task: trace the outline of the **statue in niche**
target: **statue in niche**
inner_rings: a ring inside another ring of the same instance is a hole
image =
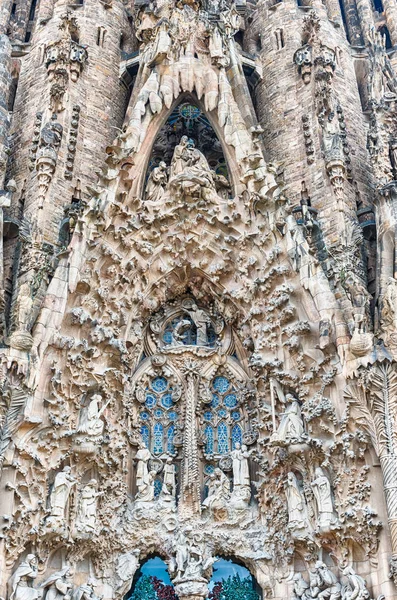
[[[180,531],[180,532],[176,540],[176,564],[177,578],[180,578],[184,572],[188,562],[189,558],[189,546],[187,538],[184,531]]]
[[[104,422],[100,419],[107,406],[109,401],[100,409],[100,404],[102,401],[102,396],[99,394],[94,394],[91,399],[89,404],[86,410],[83,409],[82,412],[79,425],[77,429],[77,433],[83,433],[93,438],[98,438],[103,434]]]
[[[167,166],[165,162],[161,161],[158,166],[153,169],[150,174],[148,180],[145,190],[145,200],[152,202],[159,202],[163,197],[168,180],[167,170]]]
[[[47,521],[53,525],[62,527],[65,523],[66,517],[66,509],[71,489],[77,484],[77,480],[71,474],[71,467],[65,466],[63,470],[56,475],[50,498],[50,514]]]
[[[149,481],[149,474],[148,465],[149,461],[152,457],[150,451],[146,447],[142,440],[139,444],[139,448],[135,456],[137,462],[136,479],[136,485],[138,489]]]
[[[317,561],[314,567],[310,572],[310,591],[312,598],[318,598],[322,600],[340,600],[341,596],[341,585],[338,581],[336,576],[332,572],[322,561]]]
[[[72,600],[101,600],[94,592],[95,585],[95,581],[90,578],[87,583],[80,586],[76,589],[73,595]]]
[[[296,476],[293,472],[289,472],[287,476],[286,489],[286,493],[288,509],[288,528],[294,533],[298,533],[303,530],[303,531],[307,531],[307,509],[305,500],[301,492]]]
[[[233,487],[244,486],[250,486],[250,480],[248,460],[252,451],[247,451],[247,446],[236,443],[235,448],[230,454],[233,462]]]
[[[323,472],[322,468],[318,467],[315,471],[315,479],[311,483],[311,484],[316,501],[318,513],[318,519],[317,523],[320,528],[326,530],[333,526],[338,526],[338,520],[335,514],[332,498],[331,486],[329,480]]]
[[[169,183],[169,187],[174,193],[177,198],[186,197],[201,199],[207,202],[215,202],[218,197],[211,170],[205,157],[195,146],[193,140],[187,138],[187,136],[183,136],[180,142],[175,148],[171,164],[171,173]]]
[[[16,307],[16,326],[18,331],[28,331],[30,314],[33,305],[33,301],[31,295],[31,289],[29,283],[22,284],[17,298]]]
[[[73,578],[73,572],[69,566],[66,566],[60,571],[53,574],[44,582],[40,586],[43,590],[48,589],[44,600],[71,600],[73,585],[72,576]]]
[[[212,170],[211,172],[212,174],[218,196],[224,200],[228,199],[231,191],[231,187],[229,182],[225,176],[221,174],[219,174]]]
[[[228,478],[222,470],[216,467],[213,474],[211,474],[208,485],[208,496],[203,502],[202,507],[208,509],[211,514],[213,514],[215,518],[220,519],[224,518],[224,517],[227,512],[227,505],[230,499],[230,482]]]
[[[157,474],[155,470],[151,470],[145,479],[141,484],[137,486],[137,492],[134,500],[138,503],[150,503],[154,501],[155,493],[154,486],[154,482]]]
[[[22,561],[8,581],[8,596],[9,600],[36,600],[41,597],[41,591],[33,588],[31,583],[37,578],[38,570],[37,557],[33,554],[28,554],[25,560]]]
[[[172,507],[175,503],[176,491],[176,487],[175,466],[172,457],[167,457],[163,472],[163,481],[162,486],[159,497],[159,502],[165,507]]]
[[[323,144],[325,159],[327,161],[338,159],[343,160],[343,151],[342,138],[337,117],[334,111],[330,111],[323,126]]]
[[[285,445],[302,442],[307,437],[304,430],[303,418],[302,418],[300,406],[296,398],[292,394],[288,393],[285,397],[287,404],[285,411],[282,416],[279,426],[276,432],[272,434],[271,441],[277,445]]]
[[[194,303],[193,303],[189,312],[189,314],[194,323],[196,327],[197,331],[196,346],[205,346],[208,344],[207,329],[207,325],[211,325],[211,321],[206,311],[200,308]]]
[[[76,523],[77,531],[89,533],[95,531],[97,515],[97,498],[103,495],[103,492],[97,492],[97,482],[94,478],[89,483],[83,487],[79,500],[78,513]]]
[[[172,334],[172,345],[176,346],[187,345],[183,343],[185,339],[192,345],[203,347],[209,346],[208,333],[208,328],[212,323],[207,311],[197,306],[197,303],[193,303],[187,308],[184,309],[190,318],[182,317],[177,323],[173,329]]]
[[[370,321],[370,304],[372,297],[366,288],[357,276],[350,270],[342,284],[347,296],[351,303],[353,308],[354,328],[354,332],[363,333],[367,331]]]
[[[178,145],[175,147],[171,163],[170,174],[170,179],[182,173],[184,169],[187,164],[187,160],[185,158],[185,152],[188,146],[189,138],[186,136],[182,136]]]

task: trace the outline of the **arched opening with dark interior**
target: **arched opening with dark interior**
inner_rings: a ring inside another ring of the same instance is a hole
[[[385,46],[386,50],[389,50],[393,48],[393,43],[392,43],[389,31],[386,25],[384,25],[379,29],[379,33],[384,37],[385,41]]]
[[[185,99],[174,108],[161,128],[154,142],[146,174],[146,182],[154,169],[164,162],[169,172],[176,147],[180,142],[185,135],[189,140],[189,145],[200,152],[205,158],[211,171],[218,194],[226,199],[231,193],[231,179],[222,146],[210,122],[205,114],[191,96]]]

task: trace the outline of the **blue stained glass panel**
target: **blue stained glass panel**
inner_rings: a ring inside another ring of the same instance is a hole
[[[242,431],[240,426],[239,425],[235,425],[232,429],[231,436],[232,434],[232,444],[234,450],[236,443],[242,443]]]
[[[156,404],[157,400],[155,396],[152,394],[148,394],[147,393],[145,402],[146,406],[150,409],[153,408]]]
[[[148,420],[149,416],[150,415],[146,412],[141,412],[140,414],[140,418],[143,420]]]
[[[155,392],[162,392],[166,390],[167,386],[167,380],[163,377],[156,377],[152,382],[151,384],[152,388]]]
[[[204,473],[207,475],[212,475],[210,474],[214,473],[215,468],[214,465],[207,464],[204,468]]]
[[[214,451],[214,432],[212,427],[208,425],[207,425],[204,430],[204,434],[206,439],[206,453],[211,455]]]
[[[229,388],[230,384],[229,380],[225,377],[223,376],[219,376],[215,378],[213,382],[213,386],[215,390],[216,391],[222,394],[226,393]]]
[[[154,416],[157,418],[162,418],[164,414],[163,410],[159,409],[156,409],[154,412]]]
[[[168,428],[167,433],[167,451],[174,454],[175,448],[173,443],[175,430],[174,425],[172,425]]]
[[[228,394],[224,399],[224,404],[229,408],[235,408],[237,405],[237,398],[235,394]]]
[[[213,413],[209,411],[206,411],[203,416],[205,421],[209,422],[212,421],[213,417]]]
[[[155,498],[157,498],[161,492],[162,484],[161,480],[157,479],[155,479],[154,484],[154,492]]]
[[[150,447],[150,443],[149,428],[145,425],[141,427],[141,434],[143,442],[148,449]]]
[[[153,453],[156,454],[161,454],[163,451],[163,426],[161,423],[157,423],[154,425],[153,432]]]
[[[168,414],[168,418],[173,421],[178,419],[178,416],[176,412],[174,411],[170,411]]]
[[[172,331],[172,329],[166,329],[164,332],[163,336],[163,340],[165,343],[166,344],[171,344],[173,340]]]
[[[231,414],[233,420],[237,421],[240,420],[241,416],[240,412],[238,411],[233,411]]]
[[[164,394],[161,399],[161,403],[164,408],[170,408],[173,404],[172,398],[171,394]]]
[[[218,453],[221,454],[227,454],[229,450],[228,428],[227,427],[225,423],[220,423],[218,426]]]
[[[227,411],[224,409],[220,409],[217,414],[221,418],[223,418],[227,416]]]
[[[213,394],[211,403],[210,404],[210,405],[212,408],[216,408],[219,404],[219,397],[215,394]]]

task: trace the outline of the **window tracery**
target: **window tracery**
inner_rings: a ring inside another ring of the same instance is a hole
[[[225,455],[235,448],[237,443],[242,443],[243,432],[242,425],[244,421],[237,392],[230,379],[223,375],[218,375],[213,380],[211,386],[211,402],[204,408],[203,417],[204,425],[205,453],[211,455]]]
[[[142,439],[146,446],[156,457],[166,453],[174,454],[175,450],[174,444],[175,428],[175,424],[179,417],[175,404],[176,401],[175,392],[169,380],[165,376],[158,375],[149,380],[145,390],[142,409],[139,414],[139,418],[141,425],[140,431]]]

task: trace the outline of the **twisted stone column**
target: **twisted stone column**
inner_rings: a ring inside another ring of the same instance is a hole
[[[198,449],[196,425],[196,410],[197,400],[198,378],[197,374],[189,370],[186,376],[186,394],[185,425],[183,449],[181,497],[180,510],[181,514],[185,517],[195,514],[200,514],[201,510]]]

